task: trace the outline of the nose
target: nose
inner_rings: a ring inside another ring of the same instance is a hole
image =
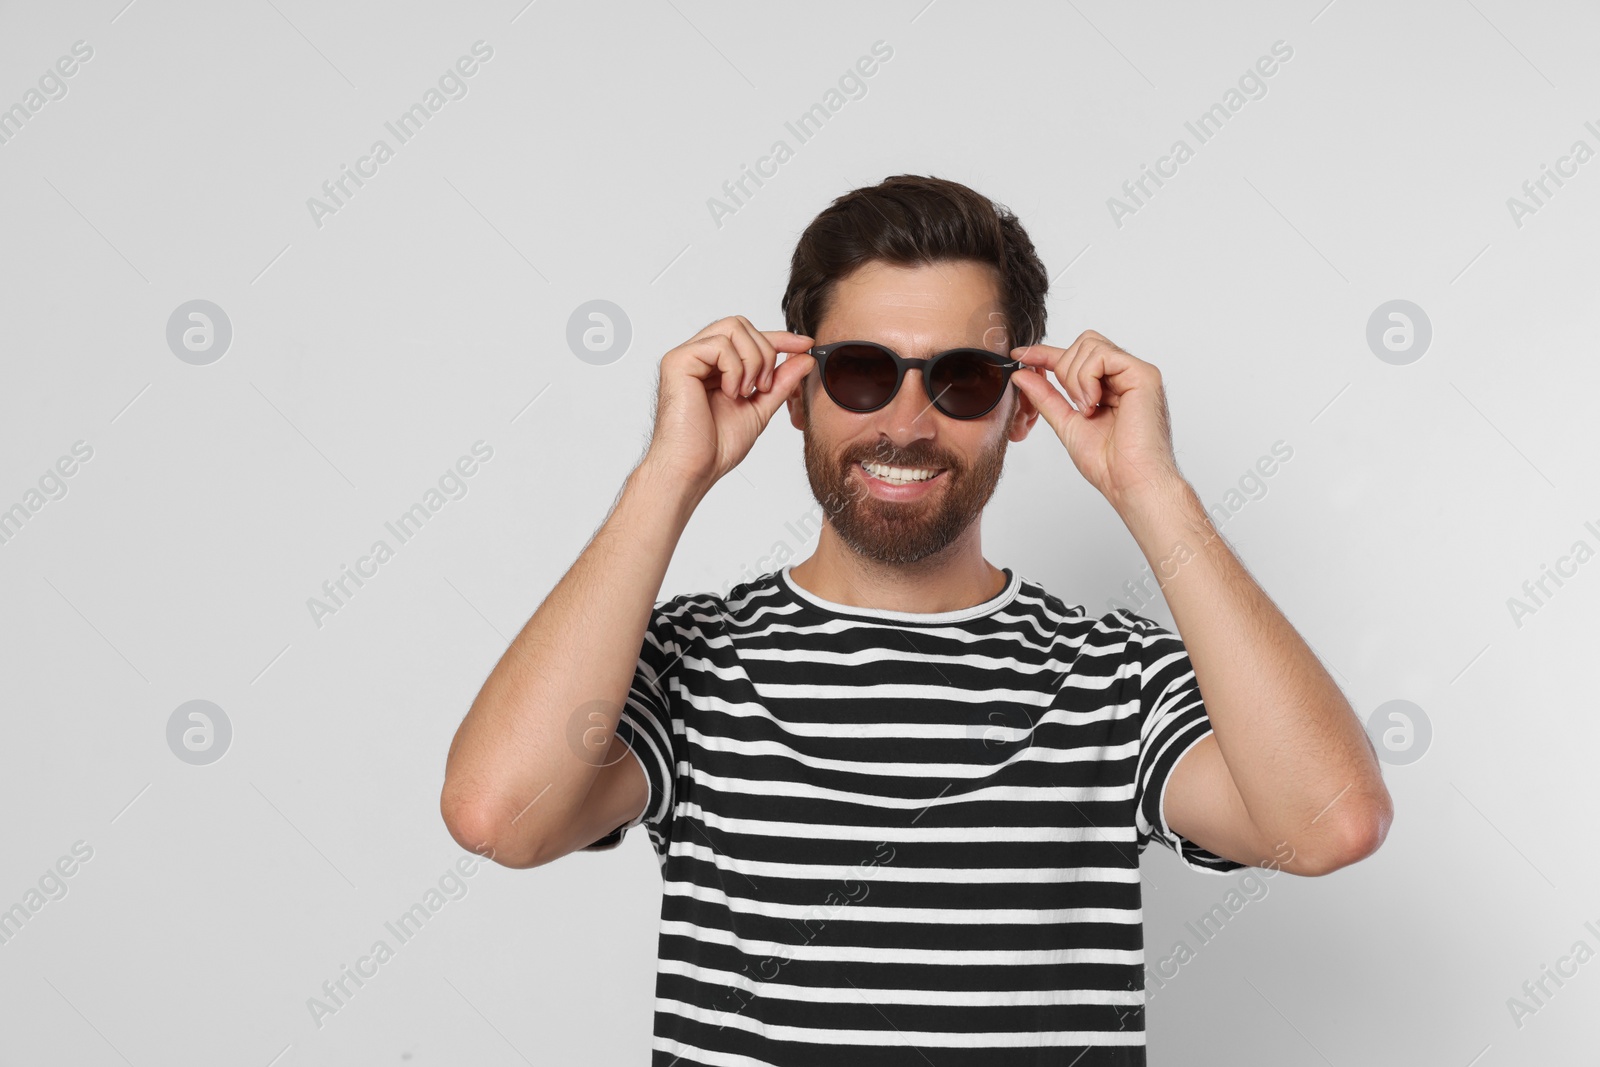
[[[931,404],[920,369],[910,369],[906,373],[899,390],[887,405],[878,412],[881,428],[898,448],[919,440],[935,437],[940,414]]]

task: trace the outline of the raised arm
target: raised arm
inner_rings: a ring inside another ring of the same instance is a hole
[[[1240,563],[1177,468],[1160,370],[1087,329],[1067,350],[1038,344],[1012,353],[1040,374],[1018,373],[1013,379],[1061,438],[1078,470],[1108,498],[1157,572],[1214,730],[1173,766],[1164,797],[1170,830],[1226,859],[1308,875],[1322,875],[1361,860],[1380,847],[1393,820],[1393,806],[1373,747],[1352,707],[1313,652]],[[1076,409],[1045,379],[1044,369],[1054,374]]]
[[[582,729],[613,738],[644,637],[670,558],[695,508],[714,483],[741,461],[773,414],[815,362],[809,355],[792,356],[778,366],[777,351],[805,352],[812,340],[783,331],[759,332],[742,315],[717,321],[662,358],[653,437],[643,459],[626,480],[605,522],[512,642],[484,683],[451,743],[441,795],[441,814],[455,841],[508,867],[535,867],[582,847],[638,814],[646,800],[646,779],[633,759],[588,760],[568,742],[575,715],[583,717]]]

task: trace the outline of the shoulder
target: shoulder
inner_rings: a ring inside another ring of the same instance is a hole
[[[1114,608],[1101,615],[1099,621],[1103,629],[1131,635],[1137,635],[1141,638],[1168,632],[1158,621],[1123,608]]]
[[[1130,661],[1138,661],[1146,670],[1155,665],[1164,664],[1185,653],[1184,645],[1179,635],[1158,621],[1126,609],[1116,608],[1103,614],[1099,621],[1108,641],[1120,642],[1123,656]]]
[[[1160,622],[1122,607],[1112,607],[1097,616],[1091,615],[1084,605],[1070,603],[1048,591],[1041,583],[1022,576],[1011,608],[1015,611],[1031,611],[1061,624],[1063,632],[1071,630],[1077,633],[1087,632],[1096,638],[1096,643],[1105,643],[1103,639],[1112,638],[1123,642],[1168,632]]]
[[[1087,620],[1085,608],[1080,604],[1072,604],[1050,592],[1039,582],[1024,575],[1018,575],[1016,592],[1004,609],[1013,614],[1031,614],[1041,617],[1046,617],[1065,628],[1070,623],[1081,623]]]
[[[731,611],[735,610],[748,609],[760,603],[776,599],[781,592],[780,579],[777,571],[768,571],[753,579],[729,587],[723,596],[715,598],[722,609]]]
[[[775,572],[769,572],[757,578],[731,586],[722,593],[706,591],[684,593],[657,602],[653,611],[657,623],[687,631],[697,626],[703,629],[745,621],[764,606],[779,600],[778,578]]]
[[[723,597],[709,592],[695,592],[682,594],[656,602],[654,614],[670,620],[686,620],[697,614],[717,615],[726,610],[726,603]]]
[[[715,631],[725,611],[725,604],[722,598],[712,593],[684,593],[657,602],[653,610],[650,628],[665,643],[691,643],[706,636],[708,631]]]
[[[1080,655],[1106,665],[1114,663],[1143,670],[1151,664],[1164,663],[1184,650],[1179,635],[1159,621],[1109,600],[1106,610],[1094,615],[1081,604],[1070,604],[1048,592],[1040,583],[1023,577],[1014,606],[1017,610],[1033,610],[1055,635],[1055,644],[1068,644]]]

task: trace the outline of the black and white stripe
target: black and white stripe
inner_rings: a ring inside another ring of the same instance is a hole
[[[663,879],[653,1063],[715,1067],[855,1063],[952,1067],[1075,1062],[1076,1067],[1144,1063],[1144,963],[1138,857],[1152,838],[1171,848],[1192,868],[1218,874],[1242,868],[1171,832],[1160,809],[1170,769],[1211,727],[1180,637],[1147,618],[1118,610],[1093,618],[1010,571],[1002,594],[970,609],[926,615],[858,608],[825,602],[792,583],[786,567],[717,595],[683,595],[656,605],[618,732],[645,770],[650,792],[643,815],[586,847],[609,849],[641,821],[659,858]]]

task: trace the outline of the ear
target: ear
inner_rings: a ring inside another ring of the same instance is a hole
[[[1039,417],[1040,413],[1032,401],[1020,390],[1013,385],[1007,390],[1015,395],[1016,401],[1007,426],[1007,439],[1012,442],[1020,442],[1026,438]],[[1033,369],[1024,367],[1019,369],[1014,373],[1034,373]]]
[[[803,432],[806,428],[808,419],[808,391],[812,377],[810,372],[797,385],[785,402],[788,409],[791,424],[794,428]]]

